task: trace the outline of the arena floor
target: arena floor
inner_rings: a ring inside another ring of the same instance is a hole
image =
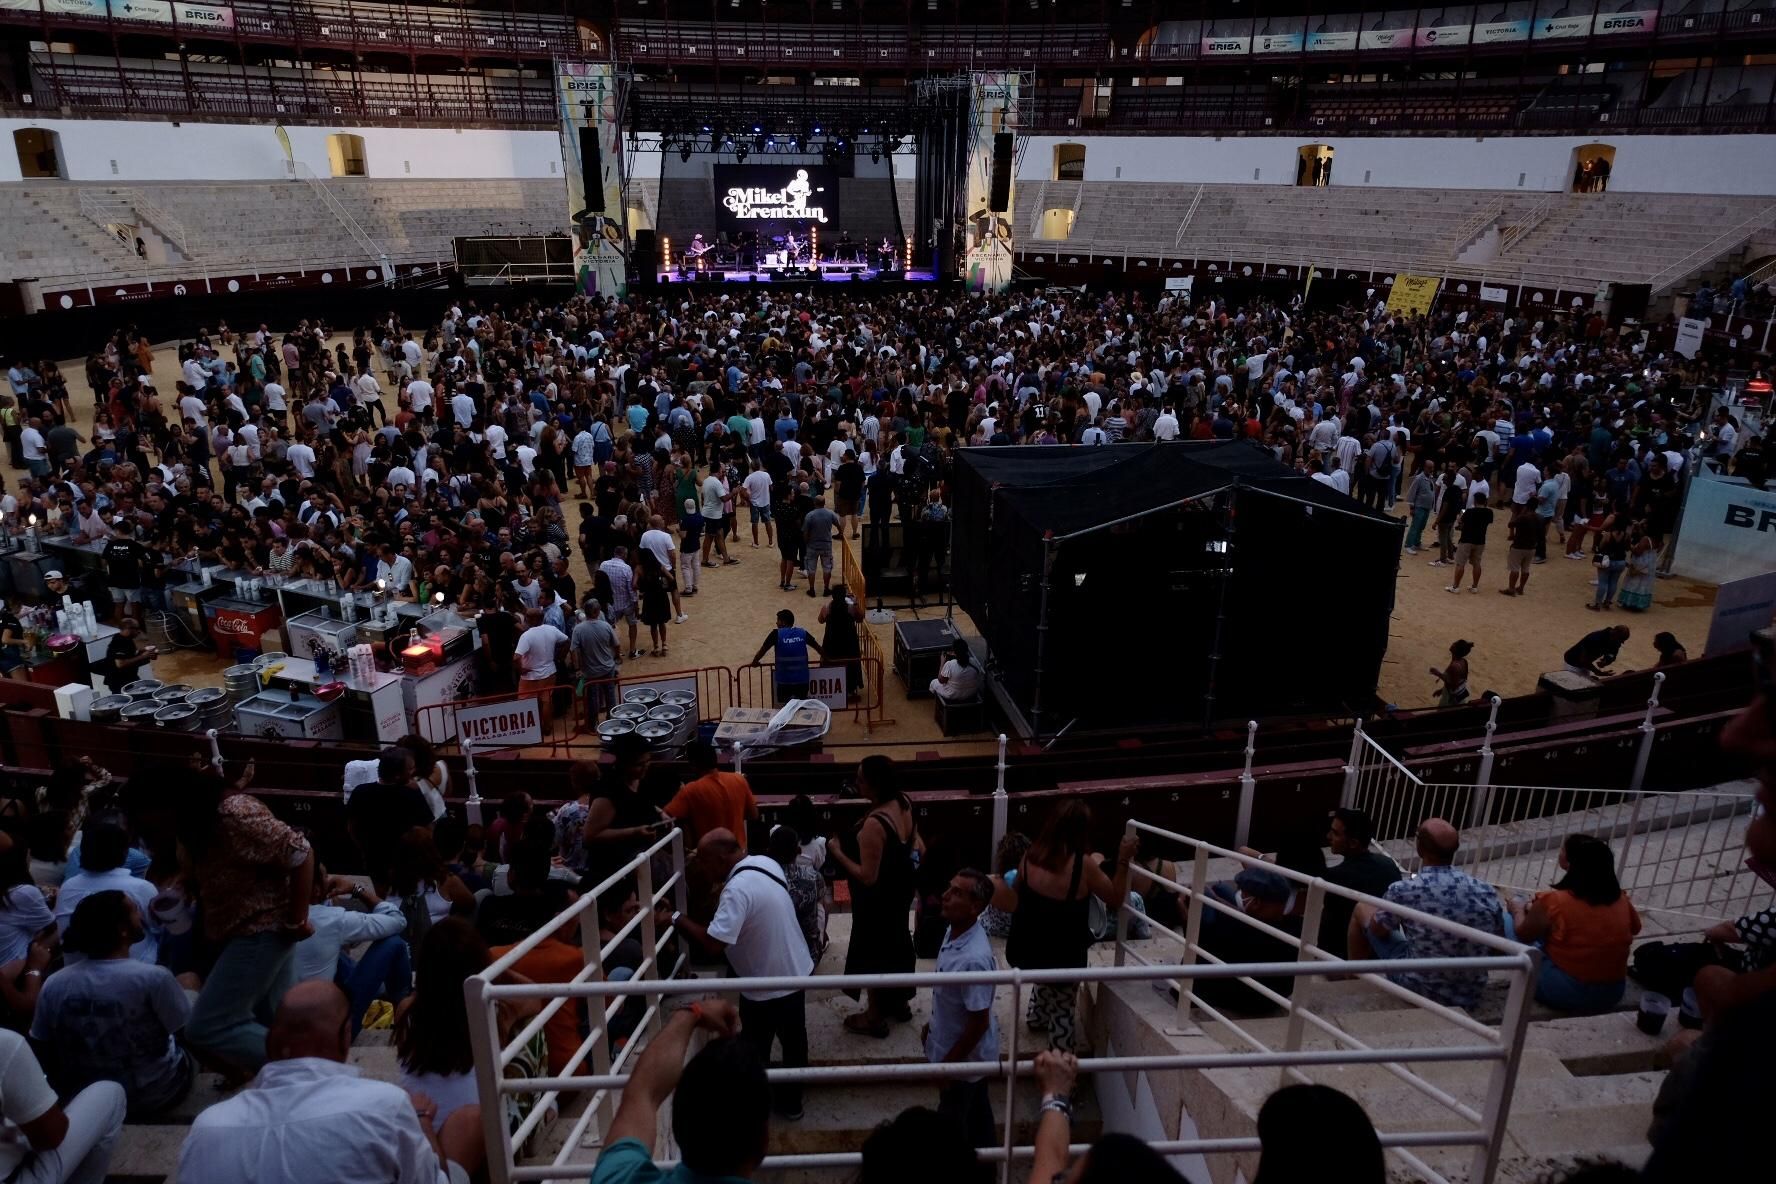
[[[1643,614],[1589,612],[1591,564],[1563,559],[1561,547],[1551,539],[1547,563],[1533,567],[1526,596],[1500,596],[1506,574],[1502,522],[1495,525],[1478,594],[1445,592],[1451,570],[1426,567],[1436,550],[1401,558],[1388,650],[1379,681],[1383,699],[1404,708],[1432,705],[1439,688],[1427,670],[1446,661],[1448,644],[1461,637],[1473,642],[1470,683],[1477,697],[1490,690],[1506,696],[1531,693],[1543,671],[1561,668],[1564,649],[1605,622],[1628,624],[1635,631],[1617,663],[1623,672],[1649,667],[1657,660],[1651,642],[1654,633],[1667,629],[1699,655],[1710,623],[1715,587],[1681,578],[1657,581],[1654,608]],[[684,603],[690,621],[670,627],[668,657],[645,657],[626,664],[626,672],[666,672],[708,666],[740,667],[750,662],[780,609],[788,608],[818,637],[817,600],[777,589],[778,563],[775,548],[751,548],[749,527],[742,525],[737,566],[702,570],[702,591]],[[883,675],[886,724],[868,730],[847,713],[835,716],[830,748],[842,762],[849,746],[917,745],[940,739],[929,699],[908,700],[891,669]],[[156,663],[158,676],[199,685],[219,685],[224,662],[203,651],[184,651]],[[1298,617],[1304,660],[1311,662],[1313,631],[1323,626],[1311,614],[1311,586],[1332,573],[1303,571],[1303,613]],[[156,349],[155,378],[162,395],[173,391],[178,372],[175,343]],[[77,407],[83,406],[84,357],[62,360]],[[883,655],[892,654],[892,625],[872,627]],[[576,578],[587,579],[582,558],[575,565]],[[568,523],[578,522],[577,508],[564,514]],[[924,609],[922,615],[941,615],[943,609]],[[969,745],[992,746],[985,737]]]

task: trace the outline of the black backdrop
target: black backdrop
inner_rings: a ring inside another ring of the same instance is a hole
[[[1314,712],[1341,714],[1371,707],[1386,643],[1403,525],[1282,466],[1266,451],[1245,441],[1068,448],[962,449],[954,473],[952,590],[993,651],[992,674],[1038,732],[1050,733],[1077,719],[1076,728],[1211,723],[1267,714]],[[1044,563],[1050,562],[1046,614],[1043,599]]]

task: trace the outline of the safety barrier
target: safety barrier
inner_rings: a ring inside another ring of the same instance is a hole
[[[1489,723],[1474,784],[1425,782],[1358,727],[1354,730],[1342,804],[1364,810],[1372,821],[1377,844],[1410,871],[1418,864],[1413,838],[1421,821],[1441,817],[1464,829],[1456,866],[1511,893],[1534,893],[1559,879],[1559,851],[1568,835],[1585,834],[1609,843],[1616,853],[1618,878],[1641,914],[1667,933],[1693,932],[1776,903],[1776,890],[1743,864],[1744,834],[1757,809],[1752,789],[1654,792],[1642,788],[1654,738],[1660,681],[1656,681],[1641,727],[1640,747],[1628,787],[1618,789],[1493,785],[1491,739],[1495,723]]]
[[[1254,1051],[1083,1058],[1081,1074],[1278,1067],[1286,1080],[1306,1080],[1304,1070],[1318,1066],[1379,1065],[1458,1117],[1447,1129],[1392,1131],[1382,1116],[1381,1145],[1431,1182],[1444,1180],[1415,1151],[1427,1147],[1473,1148],[1471,1181],[1490,1184],[1497,1170],[1538,957],[1522,945],[1395,905],[1390,910],[1411,922],[1454,932],[1484,952],[1471,957],[1350,962],[1334,958],[1313,944],[1256,921],[1205,892],[1210,856],[1260,865],[1234,851],[1198,844],[1192,885],[1167,884],[1190,900],[1188,935],[1154,927],[1186,947],[1180,964],[1151,961],[1127,944],[1127,927],[1134,910],[1125,904],[1119,923],[1117,965],[1070,969],[719,979],[720,991],[910,989],[977,984],[1011,987],[1012,1016],[1022,1016],[1028,989],[1048,984],[1178,983],[1182,1009],[1199,1011],[1239,1034]],[[594,1167],[593,1144],[606,1132],[645,1038],[658,1032],[667,998],[706,995],[716,983],[676,977],[684,957],[664,958],[672,943],[655,914],[668,898],[682,911],[686,897],[683,835],[674,829],[464,985],[490,1177],[494,1184],[587,1177]],[[1474,1039],[1448,1046],[1376,1047],[1355,1038],[1304,1004],[1251,983],[1255,976],[1317,980],[1353,974],[1443,1020]],[[1013,1163],[1033,1157],[1033,1145],[1017,1141],[1016,1102],[1034,1070],[1015,1021],[1004,1032],[1003,1060],[946,1064],[831,1064],[766,1072],[772,1083],[820,1086],[943,1082],[987,1076],[1003,1089],[998,1112],[1007,1118],[1002,1145],[981,1152],[1009,1184]],[[1504,973],[1511,984],[1501,1024],[1490,1026],[1394,984],[1389,973],[1433,970]],[[1283,1049],[1270,1049],[1196,997],[1195,982],[1236,978],[1263,991],[1289,1013],[1288,1038]],[[560,1073],[532,1079],[505,1075],[524,1046],[562,1008],[583,1000],[589,1008],[590,1030]],[[1198,940],[1205,906],[1290,943],[1300,954],[1294,962],[1223,963],[1201,948]],[[578,923],[586,965],[569,983],[502,983],[502,978],[550,933]],[[1408,1067],[1461,1062],[1492,1065],[1486,1101],[1476,1110]],[[599,941],[597,899],[631,879],[636,883],[639,912],[607,941]],[[1308,890],[1303,933],[1316,933],[1323,900],[1330,894],[1380,906],[1379,900],[1262,863]],[[576,1116],[562,1106],[560,1122],[572,1122],[556,1153],[522,1164],[526,1145],[564,1097],[583,1107]],[[1152,1145],[1164,1154],[1221,1154],[1257,1150],[1256,1137],[1166,1140]],[[760,1170],[854,1167],[862,1161],[858,1151],[768,1156]],[[615,982],[604,974],[605,959],[638,930],[644,959],[631,978]],[[501,1000],[542,1000],[542,1010],[508,1040],[501,1041],[498,1012]],[[609,1028],[632,998],[647,1000],[631,1036],[615,1051]],[[1302,1049],[1300,1037],[1308,1024],[1332,1037],[1338,1048]],[[504,1100],[529,1095],[537,1101],[515,1126],[507,1118]],[[1192,844],[1188,837],[1132,822],[1129,830]]]
[[[879,657],[820,659],[818,666],[811,662],[810,673],[816,680],[810,689],[809,697],[824,699],[834,712],[850,711],[855,721],[870,729],[892,721],[884,716],[883,665]],[[756,708],[779,706],[775,680],[775,661],[767,661],[739,667],[734,671],[736,706]],[[830,685],[819,680],[823,671],[832,680]],[[845,685],[838,682],[839,671],[844,671]],[[844,699],[843,705],[838,705],[841,694]]]

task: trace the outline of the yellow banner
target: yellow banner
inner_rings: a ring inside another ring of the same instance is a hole
[[[1440,278],[1403,274],[1397,274],[1386,305],[1389,312],[1415,316],[1427,313],[1436,297],[1440,284]]]

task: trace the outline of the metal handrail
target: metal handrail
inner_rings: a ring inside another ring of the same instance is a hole
[[[1202,202],[1206,189],[1206,184],[1199,184],[1191,202],[1177,229],[1174,240],[1174,248],[1181,248],[1189,226]]]
[[[380,267],[383,275],[387,276],[392,271],[387,250],[370,237],[328,187],[306,163],[296,162],[293,167],[296,176],[306,182],[365,254]]]
[[[1496,222],[1502,217],[1505,207],[1505,200],[1502,195],[1486,204],[1452,233],[1447,258],[1452,261],[1458,260],[1461,252],[1490,225]]]
[[[1563,206],[1566,194],[1550,193],[1537,202],[1523,215],[1501,234],[1499,256],[1503,257],[1522,242],[1552,214],[1557,206]]]
[[[1655,296],[1695,271],[1717,260],[1749,239],[1752,235],[1776,222],[1776,204],[1772,204],[1716,237],[1658,273],[1649,281]]]
[[[1131,904],[1120,909],[1116,966],[1044,970],[998,969],[978,972],[735,978],[720,981],[722,993],[822,989],[867,989],[983,985],[1012,987],[1014,1014],[1021,1012],[1025,989],[1044,984],[1178,982],[1186,1008],[1196,999],[1191,982],[1276,976],[1316,979],[1350,974],[1364,979],[1481,1039],[1438,1047],[1372,1048],[1298,1002],[1277,996],[1291,1016],[1290,1047],[1275,1050],[1240,1032],[1256,1050],[1083,1059],[1082,1072],[1113,1072],[1272,1068],[1304,1081],[1307,1067],[1378,1064],[1476,1128],[1382,1134],[1382,1145],[1429,1180],[1443,1179],[1412,1151],[1422,1147],[1472,1147],[1477,1181],[1491,1181],[1522,1043],[1522,1028],[1538,958],[1528,947],[1411,909],[1388,904],[1390,911],[1413,922],[1455,932],[1488,952],[1455,958],[1348,961],[1232,909],[1237,920],[1293,942],[1302,956],[1282,963],[1224,963],[1194,944],[1203,907],[1228,908],[1202,891],[1210,854],[1258,864],[1242,854],[1136,822],[1128,828],[1197,845],[1190,939],[1155,926],[1187,946],[1183,964],[1149,963],[1126,944]],[[634,1038],[612,1058],[607,1026],[628,998],[649,999],[642,1024],[657,1033],[667,997],[706,994],[710,982],[666,976],[659,956],[671,939],[655,931],[653,906],[672,894],[683,908],[684,836],[675,828],[464,984],[491,1177],[498,1184],[586,1174],[593,1164],[573,1160],[594,1121],[607,1131],[615,1093],[628,1084],[640,1040]],[[1007,1132],[1001,1147],[982,1153],[1008,1182],[1011,1164],[1033,1155],[1033,1146],[1017,1144],[1011,1126],[1019,1082],[1033,1075],[1033,1063],[1019,1053],[1019,1031],[1013,1025],[1004,1059],[956,1064],[829,1065],[767,1070],[771,1083],[836,1084],[881,1081],[943,1081],[990,1076],[1004,1083]],[[1386,974],[1430,970],[1503,972],[1513,981],[1505,1023],[1497,1030],[1387,980]],[[561,1072],[537,1078],[505,1078],[501,1068],[571,1000],[606,1000],[587,1037]],[[586,966],[570,983],[504,983],[496,981],[550,935],[579,921]],[[565,1093],[589,1094],[589,1101],[550,1163],[519,1166],[515,1152],[542,1126],[551,1103]],[[1469,1106],[1406,1066],[1449,1062],[1489,1063],[1495,1066],[1484,1109]],[[642,911],[608,942],[596,930],[597,898],[633,876],[638,883]],[[647,957],[638,976],[625,982],[604,981],[603,960],[638,929]],[[1302,932],[1317,931],[1319,906],[1328,893],[1381,906],[1380,899],[1264,864],[1309,889],[1309,914]],[[501,1044],[496,1013],[500,1000],[544,1000],[544,1007],[512,1039]],[[1255,1138],[1175,1139],[1152,1145],[1166,1153],[1223,1153],[1253,1149]],[[855,1166],[859,1152],[768,1157],[763,1168]],[[530,1114],[513,1130],[498,1099],[538,1094]],[[1335,1048],[1302,1049],[1299,1035],[1306,1024],[1333,1036]],[[654,860],[669,853],[674,869],[664,886],[654,889]],[[1224,1025],[1233,1023],[1206,1004],[1193,1004]]]

